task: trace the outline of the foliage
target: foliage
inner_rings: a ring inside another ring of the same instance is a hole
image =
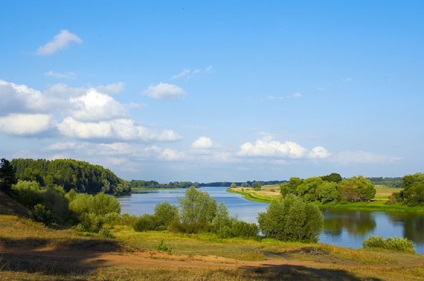
[[[261,212],[258,217],[259,227],[263,234],[267,237],[273,238],[284,241],[317,242],[318,238],[323,226],[323,215],[317,206],[312,203],[306,203],[300,198],[289,196],[280,200],[272,201],[267,209],[267,212]]]
[[[156,250],[163,251],[169,253],[173,252],[172,251],[172,247],[168,245],[163,241],[165,240],[161,240],[159,244],[155,247]]]
[[[68,207],[69,203],[62,188],[56,187],[42,187],[37,181],[23,181],[19,180],[17,184],[13,186],[14,199],[30,210],[34,216],[31,216],[34,220],[43,222],[47,225],[52,223],[61,224],[65,224],[68,218]],[[40,220],[42,216],[34,215],[36,214],[40,214],[44,211],[50,213],[51,218],[47,220]],[[41,210],[39,206],[35,209],[36,205],[41,205],[45,209]]]
[[[120,204],[113,196],[102,193],[95,194],[95,196],[81,193],[73,196],[73,200],[69,203],[69,209],[75,224],[78,224],[77,229],[81,231],[96,232],[103,228],[103,224],[116,222],[120,212]],[[72,196],[68,196],[70,199]]]
[[[362,176],[358,176],[346,179],[342,179],[340,175],[336,173],[333,173],[329,175],[320,177],[312,177],[304,179],[301,179],[297,177],[293,177],[287,182],[281,184],[280,191],[283,197],[296,195],[308,202],[319,201],[322,203],[339,202],[337,201],[349,202],[369,201],[375,197],[376,191],[374,185],[367,179]]]
[[[36,181],[42,186],[52,187],[61,186],[67,192],[73,189],[77,192],[82,192],[94,194],[101,192],[112,194],[117,194],[128,193],[131,191],[130,186],[127,182],[117,177],[113,172],[98,165],[93,165],[86,162],[69,159],[58,159],[53,161],[42,159],[35,160],[31,159],[12,159],[11,164],[16,170],[16,175],[18,179],[28,181]]]
[[[336,173],[332,173],[330,174],[325,176],[321,176],[321,179],[324,181],[337,183],[341,182],[343,178],[342,178],[340,174]]]
[[[341,201],[350,202],[369,201],[375,197],[376,192],[375,188],[371,182],[371,181],[367,179],[362,176],[355,176],[357,177],[352,177],[348,179],[344,179],[340,184],[341,188],[340,199]]]
[[[325,204],[326,203],[337,201],[340,192],[339,191],[339,185],[335,182],[323,182],[316,190],[316,194],[317,198],[320,202]]]
[[[200,231],[207,231],[211,228],[212,221],[215,216],[217,206],[215,200],[211,198],[207,192],[203,192],[199,191],[193,186],[186,191],[184,198],[179,198],[180,208],[179,215],[179,224],[180,224],[178,228],[185,232],[190,233],[196,233]]]
[[[368,239],[367,239],[362,242],[363,248],[379,248],[396,251],[405,252],[415,253],[415,250],[412,242],[405,238],[393,237],[389,237],[386,239],[384,239],[380,236],[376,236],[370,235]]]
[[[10,161],[4,158],[2,158],[0,164],[0,191],[2,191],[7,194],[10,194],[13,185],[17,183],[16,172],[15,168],[11,165]]]
[[[161,184],[156,181],[150,180],[151,181],[141,180],[131,180],[129,183],[131,189],[137,189],[148,188],[153,189],[160,188],[167,189],[188,188],[192,186],[198,187],[199,183],[195,182],[195,183],[187,181],[183,182],[177,182],[179,181],[174,182],[170,182],[167,184]]]
[[[254,181],[252,185],[252,188],[255,190],[260,190],[262,186],[260,182]]]
[[[247,223],[249,222],[235,220],[232,224],[230,231],[232,237],[253,238],[257,237],[259,230],[257,224],[253,223]]]
[[[375,185],[381,185],[389,187],[393,187],[400,188],[402,184],[402,177],[392,177],[394,178],[386,177],[369,177],[371,178],[367,178]]]
[[[135,221],[134,228],[134,230],[138,232],[153,230],[156,230],[156,225],[155,218],[153,215],[147,214],[145,214],[141,216]]]
[[[158,204],[155,206],[154,214],[154,218],[156,223],[156,229],[159,230],[163,230],[167,228],[171,223],[173,221],[178,218],[178,208],[174,205],[171,204],[167,202],[163,202]]]
[[[232,183],[230,186],[230,188],[236,188],[237,187],[236,183]]]
[[[417,173],[412,175],[407,175],[403,177],[401,187],[404,189],[400,193],[399,197],[400,201],[409,206],[424,206],[424,173]]]
[[[30,217],[32,220],[44,223],[46,225],[48,225],[52,224],[53,220],[52,212],[50,210],[46,209],[44,205],[40,204],[36,204],[33,209],[33,210],[29,212]]]

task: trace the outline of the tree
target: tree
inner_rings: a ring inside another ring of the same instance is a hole
[[[306,201],[310,202],[315,201],[315,197],[317,188],[323,183],[323,180],[319,177],[311,177],[306,179],[300,184],[296,187],[296,194],[301,197]]]
[[[252,185],[252,188],[255,190],[260,190],[261,188],[261,183],[257,181],[254,181]]]
[[[229,235],[229,229],[231,228],[232,224],[232,220],[229,215],[228,209],[223,202],[220,202],[217,207],[215,216],[212,222],[213,227],[215,232],[219,237],[224,238],[228,237]]]
[[[362,201],[369,201],[375,197],[376,191],[374,186],[369,179],[367,179],[362,176],[358,176],[345,179],[340,182],[341,189],[340,192],[341,201],[353,202]]]
[[[12,185],[17,184],[16,171],[15,169],[7,159],[3,158],[2,157],[0,164],[0,190],[7,194],[11,194]]]
[[[324,203],[332,202],[337,200],[339,196],[339,185],[335,182],[329,182],[325,181],[319,186],[318,186],[316,191],[317,199]]]
[[[318,238],[323,226],[323,215],[317,206],[312,203],[306,203],[300,198],[290,196],[280,200],[276,200],[271,202],[266,212],[259,213],[258,221],[259,227],[264,235],[268,237],[284,241],[317,242]]]
[[[401,186],[403,189],[400,194],[401,199],[406,205],[413,206],[424,205],[424,173],[417,173],[412,175],[407,175],[403,177]]]
[[[330,175],[322,176],[322,180],[329,182],[333,182],[337,183],[341,182],[343,178],[342,178],[340,174],[336,173],[331,173]]]
[[[174,205],[171,204],[167,202],[163,202],[158,204],[155,206],[154,214],[154,218],[156,225],[156,229],[159,230],[165,229],[170,225],[173,220],[178,218],[178,208]]]
[[[230,188],[236,188],[238,186],[234,183],[233,182],[230,186]]]
[[[205,231],[209,229],[216,212],[216,201],[210,197],[208,193],[199,191],[192,185],[185,193],[185,197],[179,199],[180,205],[180,228],[185,232],[192,233],[196,233],[203,230]]]
[[[296,187],[303,183],[303,180],[297,177],[291,177],[289,181],[281,184],[280,187],[280,191],[283,197],[284,197],[290,194],[292,195],[296,194]]]

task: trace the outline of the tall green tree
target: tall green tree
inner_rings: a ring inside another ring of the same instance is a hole
[[[0,190],[7,194],[11,194],[12,185],[16,184],[17,182],[16,174],[16,170],[7,159],[3,158],[2,157],[0,164]]]
[[[403,177],[401,186],[403,189],[400,194],[401,200],[406,204],[410,206],[420,206],[424,205],[424,173],[417,173],[412,175],[407,175]]]
[[[205,231],[210,229],[212,221],[215,216],[217,205],[215,200],[209,196],[208,192],[203,192],[199,191],[193,186],[186,191],[184,198],[179,198],[180,208],[180,221],[182,230],[189,233],[196,233],[200,231]]]

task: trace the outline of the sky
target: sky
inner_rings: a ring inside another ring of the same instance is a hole
[[[338,173],[345,177],[360,175],[368,177],[395,177],[424,171],[424,131],[421,124],[424,116],[424,1],[357,0],[347,1],[235,1],[100,1],[0,0],[0,158],[77,159],[104,166],[126,180],[139,179],[154,180],[164,183],[172,181],[227,181],[286,180],[294,176],[303,178]]]

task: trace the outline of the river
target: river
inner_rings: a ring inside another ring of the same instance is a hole
[[[414,213],[400,212],[362,211],[356,210],[323,209],[324,219],[324,228],[319,238],[320,243],[332,244],[343,247],[356,248],[362,248],[362,241],[370,235],[379,235],[385,238],[394,236],[407,238],[413,242],[416,252],[424,255],[424,215]],[[153,214],[156,204],[164,201],[178,206],[178,198],[184,197],[186,190],[182,189],[169,190],[162,189],[158,190],[150,190],[117,198],[121,205],[121,212],[139,216],[143,214]],[[207,192],[218,202],[224,202],[228,209],[231,216],[236,216],[240,220],[257,223],[257,219],[258,213],[266,211],[268,204],[245,200],[240,194],[226,192],[227,187],[205,187],[198,190]]]

